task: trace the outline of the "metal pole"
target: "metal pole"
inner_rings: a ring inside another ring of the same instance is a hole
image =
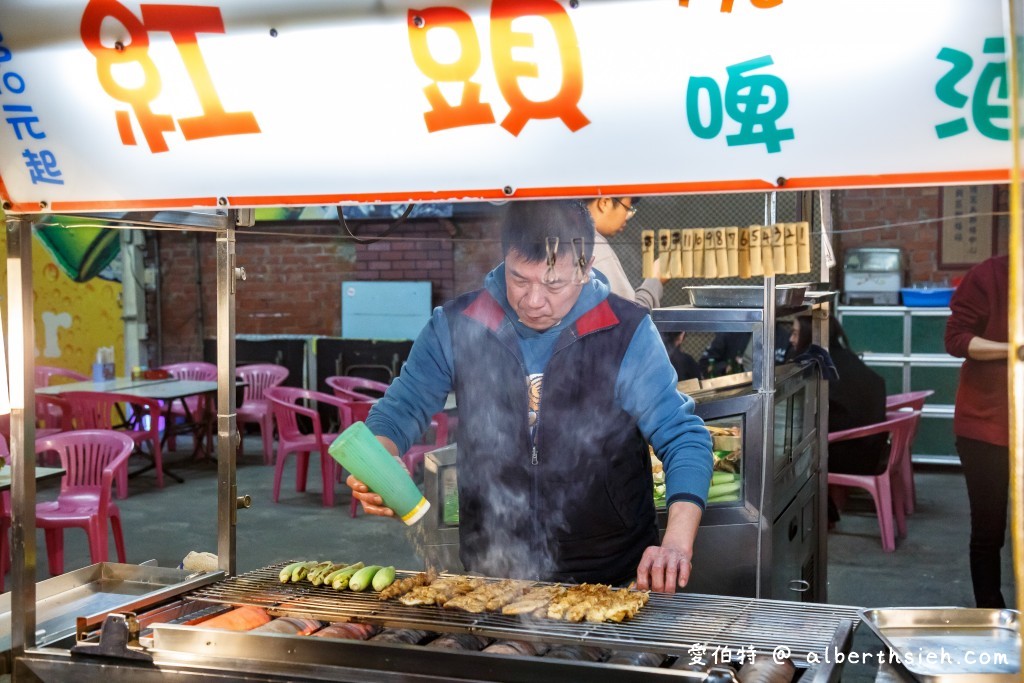
[[[11,431],[12,505],[11,545],[12,549],[12,609],[11,632],[12,656],[16,658],[35,646],[36,610],[36,555],[35,513],[36,491],[35,477],[34,330],[32,269],[32,226],[28,217],[8,215],[6,219],[7,235],[8,342],[9,360],[8,372],[11,406],[10,427]]]
[[[237,481],[236,476],[237,432],[235,390],[235,287],[236,282],[235,249],[235,231],[234,226],[218,231],[216,241],[217,267],[217,358],[218,372],[217,419],[218,439],[217,446],[218,468],[218,561],[220,569],[231,575],[236,574]]]
[[[1009,272],[1008,350],[1009,396],[1010,508],[1010,535],[1018,607],[1024,591],[1024,424],[1024,306],[1024,203],[1021,167],[1022,163],[1021,112],[1024,95],[1019,88],[1022,69],[1022,55],[1017,40],[1024,32],[1024,0],[1010,0],[1006,5],[1006,44],[1009,57],[1007,61],[1007,81],[1010,87],[1011,115],[1011,133],[1013,160],[1011,167],[1010,197]],[[1024,680],[1024,671],[1019,675]]]
[[[140,245],[141,231],[125,229],[120,233],[123,265],[122,292],[122,318],[124,325],[124,374],[130,377],[133,368],[137,366],[148,365],[148,359],[142,349],[142,343],[146,337],[146,316],[145,291],[142,283],[144,278],[144,267]]]
[[[752,355],[754,367],[753,386],[759,394],[762,411],[762,455],[761,488],[760,492],[761,528],[758,534],[758,556],[755,597],[760,598],[770,593],[770,585],[761,586],[765,576],[763,566],[771,567],[774,562],[771,551],[771,543],[762,543],[766,533],[770,532],[772,520],[764,518],[764,512],[772,502],[765,499],[768,489],[767,479],[773,474],[769,455],[774,439],[774,414],[773,405],[775,389],[774,382],[775,284],[775,277],[764,277],[764,284],[761,326],[753,331],[752,346]],[[764,225],[769,226],[775,225],[777,214],[777,194],[772,192],[765,195]]]

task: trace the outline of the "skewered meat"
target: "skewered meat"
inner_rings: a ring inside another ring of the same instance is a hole
[[[548,618],[576,622],[585,620],[596,623],[607,621],[619,622],[632,617],[648,602],[649,593],[622,589],[616,590],[604,584],[585,584],[569,587],[563,595],[552,600],[547,611]]]
[[[546,608],[553,599],[564,594],[566,589],[559,585],[551,585],[534,587],[518,599],[502,607],[502,613],[508,615],[533,615],[541,617],[546,615]]]
[[[470,592],[483,585],[484,579],[462,576],[440,577],[428,585],[415,588],[400,598],[400,602],[406,605],[431,605],[444,606],[446,602],[456,597]]]
[[[428,585],[436,579],[436,572],[429,570],[426,572],[422,572],[412,577],[402,579],[396,581],[379,593],[379,600],[386,600],[399,597],[404,595],[408,592],[417,587]]]
[[[483,585],[466,594],[455,597],[445,603],[446,608],[460,609],[472,613],[482,613],[486,611],[495,611],[501,608],[522,594],[529,586],[531,582],[507,579]]]

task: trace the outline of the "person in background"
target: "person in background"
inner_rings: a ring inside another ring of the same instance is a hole
[[[689,580],[693,546],[712,474],[711,438],[691,399],[676,391],[677,378],[649,315],[638,306],[609,293],[607,285],[591,275],[594,228],[581,203],[516,201],[507,206],[502,227],[503,261],[485,279],[484,288],[461,296],[434,311],[398,377],[372,409],[365,423],[395,457],[425,430],[452,390],[458,395],[460,427],[458,474],[460,556],[466,570],[490,576],[620,584],[635,579],[639,589],[672,592]],[[665,466],[669,523],[660,541],[655,512],[649,444]],[[393,516],[377,494],[350,475],[347,482],[368,513]],[[553,256],[546,248],[558,241]]]
[[[664,279],[656,278],[646,278],[635,290],[626,275],[617,255],[607,240],[623,232],[629,219],[636,213],[639,199],[630,197],[613,197],[603,196],[587,200],[586,205],[594,224],[595,232],[593,255],[594,259],[593,268],[606,278],[611,292],[629,301],[633,301],[650,310],[658,307],[662,296]]]
[[[979,608],[1005,608],[1005,602],[1001,590],[1001,552],[1006,534],[1009,479],[1008,318],[1008,256],[992,257],[973,267],[953,293],[950,303],[951,312],[945,331],[945,348],[949,354],[966,359],[961,367],[954,411],[953,428],[966,482],[971,518],[969,550],[970,570],[976,604]]]
[[[698,362],[702,371],[703,377],[710,378],[743,371],[743,356],[751,340],[751,334],[744,332],[722,332],[716,333],[709,345],[702,353]]]
[[[853,350],[839,320],[833,317],[829,319],[829,352],[839,378],[828,383],[829,404],[828,431],[834,432],[886,421],[886,392],[885,379],[871,370]],[[828,471],[838,473],[864,475],[879,475],[887,467],[889,455],[888,438],[883,434],[829,444]],[[811,316],[802,315],[795,318],[790,338],[791,358],[799,356],[810,347],[812,340]],[[829,502],[829,523],[834,524],[839,518],[838,510],[830,497]]]
[[[695,359],[680,348],[685,336],[685,332],[681,331],[662,332],[662,339],[671,362],[676,371],[679,381],[697,378],[701,378],[700,368]]]

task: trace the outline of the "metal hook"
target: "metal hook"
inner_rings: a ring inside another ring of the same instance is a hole
[[[581,284],[586,282],[587,276],[587,261],[585,257],[583,238],[572,238],[572,244],[575,264],[574,277],[575,284]]]
[[[551,284],[556,280],[555,267],[557,259],[557,254],[559,246],[559,237],[546,237],[546,251],[547,255],[546,259],[547,267],[543,280],[545,284]]]

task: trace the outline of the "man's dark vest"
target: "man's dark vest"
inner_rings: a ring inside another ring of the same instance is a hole
[[[583,315],[560,335],[544,373],[541,408],[535,443],[530,442],[527,377],[515,331],[501,306],[485,289],[462,296],[444,306],[453,342],[455,383],[459,414],[458,465],[461,558],[467,570],[493,576],[532,578],[557,581],[621,583],[633,577],[645,547],[658,543],[649,452],[635,420],[615,403],[615,383],[625,353],[646,312],[634,304],[612,296]]]

